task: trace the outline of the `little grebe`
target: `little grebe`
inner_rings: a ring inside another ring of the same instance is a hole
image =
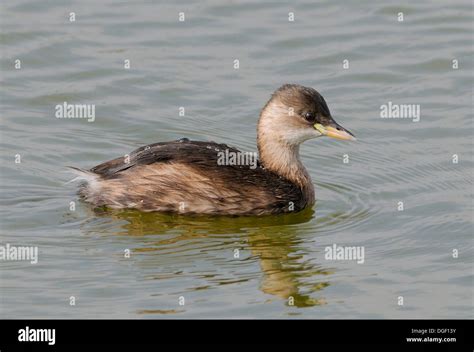
[[[236,165],[232,163],[222,163],[222,153],[235,154],[242,153],[234,148],[213,142],[193,141],[184,138],[176,141],[156,143],[136,149],[130,155],[114,159],[87,170],[72,168],[78,175],[77,179],[86,181],[78,192],[83,199],[97,207],[105,206],[116,209],[132,208],[147,212],[154,211],[188,214],[242,215],[261,215],[297,212],[313,205],[315,200],[313,183],[299,156],[299,147],[302,142],[312,138],[327,136],[343,140],[354,140],[353,134],[334,121],[323,97],[314,89],[293,84],[286,84],[276,90],[261,112],[257,129],[258,135],[257,139],[259,158],[255,165]]]

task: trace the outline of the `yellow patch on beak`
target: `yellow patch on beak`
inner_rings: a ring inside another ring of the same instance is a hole
[[[314,127],[317,130],[323,135],[326,135],[327,133],[327,131],[323,125],[319,124],[315,124]]]
[[[320,124],[315,124],[314,127],[317,130],[323,135],[333,138],[341,140],[356,140],[353,136],[342,129],[337,129],[331,126],[324,126]]]

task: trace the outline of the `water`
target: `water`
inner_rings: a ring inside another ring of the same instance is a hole
[[[472,100],[472,7],[469,1],[374,4],[365,0],[350,5],[342,1],[300,3],[195,1],[176,2],[56,1],[18,1],[1,5],[1,234],[1,244],[39,246],[39,263],[2,261],[0,315],[5,318],[434,318],[473,318]],[[230,218],[184,217],[133,212],[94,213],[86,204],[77,202],[75,211],[69,211],[70,201],[77,201],[76,185],[65,183],[73,177],[64,170],[66,165],[90,167],[149,143],[185,137],[227,143],[248,152],[255,149],[257,115],[272,91],[284,83],[299,83],[317,88],[326,99],[336,121],[355,133],[359,141],[351,143],[320,138],[302,146],[303,161],[315,182],[317,205],[300,215],[259,218]],[[389,102],[421,105],[421,121],[380,118],[380,106]],[[96,121],[54,118],[55,105],[64,103],[96,105]],[[325,260],[325,247],[334,245],[365,247],[365,262]],[[178,13],[184,11],[186,22],[178,22]],[[132,62],[129,71],[123,68],[125,58]],[[76,22],[69,22],[69,12],[76,12]],[[288,22],[288,12],[295,13],[295,22]],[[397,22],[397,13],[404,12],[404,22]],[[185,107],[185,117],[178,116],[178,107]],[[15,70],[15,59],[21,59],[21,69]],[[240,69],[234,70],[234,59],[240,60]],[[452,59],[458,59],[459,69],[453,69]],[[14,163],[16,153],[21,155],[21,164]],[[349,60],[349,69],[342,69],[344,59]],[[70,297],[75,296],[76,306],[70,306]]]

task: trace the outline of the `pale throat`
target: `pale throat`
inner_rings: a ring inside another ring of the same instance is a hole
[[[314,138],[314,131],[308,134],[297,131],[292,133],[287,129],[282,130],[278,129],[274,130],[274,126],[282,126],[288,117],[289,111],[287,106],[278,101],[270,101],[264,108],[261,113],[257,129],[257,144],[259,153],[260,161],[267,170],[271,171],[295,184],[301,189],[308,204],[313,204],[315,200],[313,184],[309,174],[303,165],[300,159],[299,150],[300,143],[307,139]]]
[[[271,136],[263,134],[258,136],[258,147],[260,159],[261,162],[266,169],[275,173],[298,185],[303,191],[308,192],[308,197],[310,197],[310,193],[314,195],[314,188],[309,174],[301,162],[299,152],[299,145],[289,145],[277,139],[273,139]]]

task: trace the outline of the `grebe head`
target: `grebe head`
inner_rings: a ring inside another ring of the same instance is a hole
[[[306,140],[322,136],[326,136],[343,140],[355,140],[353,134],[335,122],[323,97],[315,89],[294,84],[285,84],[274,92],[271,98],[267,103],[261,112],[258,127],[258,132],[259,148],[264,143],[278,144],[281,146],[292,147],[296,147]]]

